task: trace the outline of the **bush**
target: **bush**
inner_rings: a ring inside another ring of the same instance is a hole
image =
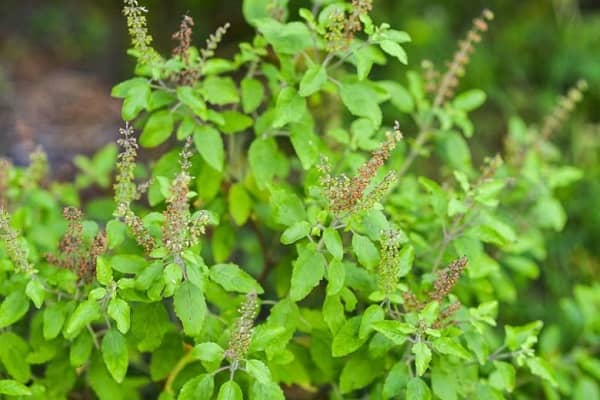
[[[91,158],[77,157],[81,173],[71,184],[49,180],[44,152],[33,152],[29,167],[14,167],[5,159],[0,170],[0,368],[0,394],[47,399],[71,397],[193,399],[371,398],[445,399],[554,398],[570,394],[583,398],[597,392],[600,367],[596,358],[599,324],[600,289],[597,283],[576,288],[564,308],[584,332],[565,349],[558,326],[542,332],[543,321],[526,321],[521,313],[499,324],[498,310],[519,300],[543,271],[548,237],[565,226],[566,214],[556,193],[582,177],[581,170],[564,164],[552,138],[581,98],[587,84],[578,81],[538,128],[512,117],[504,153],[474,162],[468,140],[476,131],[468,115],[486,101],[486,93],[474,88],[455,94],[472,54],[493,19],[492,11],[483,10],[443,70],[424,60],[422,71],[407,71],[405,83],[371,79],[371,68],[389,62],[406,63],[407,33],[370,19],[371,0],[317,3],[313,10],[300,9],[299,19],[289,23],[287,7],[265,0],[244,0],[244,16],[258,32],[251,43],[240,43],[238,54],[228,60],[214,55],[229,26],[220,27],[201,50],[191,45],[193,18],[184,15],[171,58],[164,58],[154,48],[146,27],[146,10],[135,0],[125,0],[124,12],[132,41],[131,54],[137,59],[136,76],[114,87],[112,95],[123,99],[122,116],[126,122],[115,147],[111,144]],[[81,198],[83,190],[92,186],[107,188],[114,181],[114,200]],[[140,148],[159,148],[163,155],[149,166],[137,162]],[[387,116],[412,119],[406,128]],[[412,168],[420,157],[428,160],[418,171]]]

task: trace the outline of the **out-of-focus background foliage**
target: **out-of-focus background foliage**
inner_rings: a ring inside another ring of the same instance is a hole
[[[567,160],[584,171],[584,178],[561,194],[570,217],[565,231],[555,234],[539,280],[521,292],[513,314],[508,306],[506,315],[514,322],[541,319],[565,328],[571,327],[573,337],[578,329],[563,297],[572,296],[574,284],[590,284],[600,278],[600,3],[596,0],[375,0],[373,17],[407,31],[414,40],[408,47],[410,68],[418,69],[422,59],[427,58],[440,65],[452,55],[457,41],[484,6],[494,10],[496,18],[468,68],[462,87],[483,89],[489,96],[486,105],[473,115],[477,133],[472,140],[476,160],[490,153],[501,152],[509,118],[516,115],[531,123],[540,122],[553,106],[558,96],[579,79],[587,79],[589,86],[585,99],[568,123],[555,138]],[[49,0],[3,0],[0,4],[0,153],[21,162],[34,144],[42,143],[59,173],[68,174],[70,159],[78,152],[88,153],[114,138],[120,115],[119,102],[109,97],[110,86],[131,76],[133,61],[126,54],[128,41],[119,1]],[[172,48],[171,33],[177,29],[182,14],[187,13],[196,21],[193,40],[199,45],[220,25],[230,21],[232,27],[219,51],[226,54],[235,52],[233,44],[250,37],[252,31],[242,18],[241,0],[142,0],[152,11],[149,15],[150,28],[157,48],[166,54]],[[374,70],[378,77],[403,81],[407,67],[396,64]],[[291,10],[308,5],[308,1],[290,0]],[[570,340],[567,332],[562,340]]]
[[[489,1],[469,0],[375,0],[373,14],[379,21],[386,21],[409,32],[414,42],[408,47],[410,68],[418,68],[421,60],[426,57],[440,65],[451,56],[457,41],[468,28],[471,20],[486,6],[497,14],[493,26],[469,67],[463,87],[477,87],[486,91],[490,97],[487,106],[476,115],[480,133],[478,137],[488,154],[489,145],[500,148],[508,115],[518,114],[530,121],[541,120],[552,106],[558,95],[580,78],[586,79],[592,87],[576,119],[596,124],[600,117],[593,111],[598,109],[600,77],[600,4],[597,0],[501,0]],[[87,150],[112,137],[107,126],[109,122],[118,123],[118,104],[108,97],[109,87],[131,76],[134,61],[125,54],[128,41],[119,1],[52,0],[3,0],[0,9],[0,135],[1,153],[13,152],[13,156],[23,156],[23,150],[14,141],[31,140],[31,134],[38,141]],[[177,29],[182,14],[187,13],[197,22],[194,31],[195,44],[201,45],[209,34],[227,21],[233,25],[219,51],[226,54],[235,52],[235,43],[250,37],[252,30],[244,21],[241,10],[242,0],[147,0],[141,2],[152,10],[149,21],[156,47],[167,54],[172,47],[171,33]],[[375,72],[385,79],[403,79],[406,67],[396,64],[381,68]],[[52,128],[65,128],[91,140],[71,142],[69,135]],[[310,0],[290,0],[291,10],[310,6]],[[66,141],[60,144],[44,138],[46,131],[51,131]],[[571,130],[565,130],[565,135],[557,140],[572,140]],[[579,141],[595,141],[592,132]],[[61,156],[69,157],[72,153],[63,150]],[[578,144],[584,148],[594,143]]]

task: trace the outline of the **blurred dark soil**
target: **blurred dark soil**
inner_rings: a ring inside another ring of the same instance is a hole
[[[69,178],[75,172],[71,161],[76,154],[90,154],[106,143],[115,140],[122,121],[120,115],[120,100],[110,98],[110,90],[113,85],[130,77],[133,69],[133,59],[126,54],[129,42],[121,10],[122,0],[103,2],[80,0],[1,0],[0,5],[0,156],[9,156],[16,164],[25,164],[32,149],[40,144],[48,154],[55,177]],[[221,47],[224,52],[232,53],[236,50],[231,44],[245,39],[251,30],[243,21],[240,8],[241,1],[228,2],[185,0],[161,1],[143,0],[152,11],[148,18],[150,31],[155,39],[155,45],[161,52],[168,53],[172,45],[171,32],[177,29],[182,12],[192,14],[197,22],[194,34],[194,42],[201,46],[210,32],[229,20],[234,25]]]
[[[48,153],[51,163],[58,168],[57,173],[61,175],[69,173],[72,156],[80,152],[87,153],[92,152],[115,137],[115,133],[120,123],[119,116],[120,102],[109,95],[110,86],[103,82],[98,82],[93,74],[68,69],[52,67],[48,68],[41,62],[36,60],[28,60],[18,68],[9,72],[5,90],[0,98],[0,153],[10,156],[17,164],[26,163],[30,152],[39,144]]]

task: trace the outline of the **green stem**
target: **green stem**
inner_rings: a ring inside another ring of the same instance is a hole
[[[180,372],[190,363],[194,361],[189,350],[184,356],[180,358],[180,359],[175,366],[171,371],[168,376],[164,387],[164,391],[170,394],[174,394],[173,390],[172,385],[174,381]]]

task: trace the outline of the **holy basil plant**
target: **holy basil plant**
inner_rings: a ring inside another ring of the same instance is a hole
[[[563,228],[567,216],[555,192],[580,178],[582,172],[564,164],[551,138],[581,97],[584,82],[571,89],[540,128],[512,118],[504,152],[474,162],[468,140],[486,129],[473,126],[469,115],[486,101],[484,91],[460,88],[459,81],[494,15],[484,9],[443,69],[425,60],[422,70],[410,70],[392,80],[373,80],[371,70],[387,63],[407,64],[408,33],[371,19],[372,0],[313,1],[313,8],[290,14],[285,1],[244,0],[243,14],[257,34],[228,59],[215,55],[229,25],[219,28],[201,48],[192,45],[193,16],[183,17],[171,56],[159,55],[146,28],[146,9],[136,0],[124,0],[124,13],[132,42],[130,53],[137,61],[134,77],[115,86],[111,95],[122,99],[123,127],[116,142],[91,159],[78,157],[81,172],[74,184],[49,180],[44,152],[36,150],[29,167],[16,167],[3,159],[0,174],[0,395],[39,399],[96,398],[109,400],[142,398],[179,399],[444,399],[560,398],[579,376],[563,370],[561,352],[552,352],[552,332],[541,354],[537,344],[544,322],[500,318],[505,304],[514,304],[543,271],[546,235]],[[574,314],[581,307],[587,331],[599,336],[599,287],[578,287],[569,307]],[[593,381],[600,369],[586,341],[565,357]],[[108,187],[113,182],[114,196],[83,199],[80,191],[90,186]],[[150,148],[155,159],[150,164],[137,161]]]

